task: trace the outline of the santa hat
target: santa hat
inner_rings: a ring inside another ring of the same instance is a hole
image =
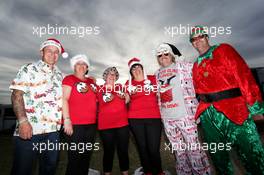
[[[141,65],[143,69],[144,79],[145,81],[149,79],[147,79],[147,74],[146,74],[142,64],[140,60],[140,59],[133,57],[135,58],[130,59],[128,63],[129,71],[130,72],[131,72],[131,70],[132,66],[137,64]],[[132,83],[132,79],[131,74],[129,74],[129,87],[131,87]]]
[[[192,42],[192,38],[193,38],[197,37],[201,35],[206,35],[208,38],[208,31],[206,30],[207,28],[201,25],[196,25],[198,26],[194,26],[191,31],[190,36],[190,42]]]
[[[159,45],[156,50],[156,56],[158,56],[162,54],[170,53],[172,55],[176,58],[178,55],[178,57],[182,56],[182,55],[178,49],[173,45],[168,43],[163,43]]]
[[[74,71],[74,67],[77,62],[81,61],[87,64],[88,68],[90,65],[90,64],[89,60],[86,55],[82,54],[79,54],[71,58],[70,62],[71,66],[71,67]]]
[[[41,50],[42,50],[47,46],[54,46],[58,48],[59,52],[62,56],[63,58],[67,58],[68,57],[68,53],[66,52],[65,51],[61,43],[57,39],[53,38],[50,38],[48,39],[41,44],[40,49]]]

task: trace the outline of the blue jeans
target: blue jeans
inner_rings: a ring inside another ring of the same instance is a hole
[[[37,135],[33,135],[31,139],[29,140],[24,140],[17,136],[14,136],[14,152],[13,165],[11,173],[13,175],[31,175],[32,173],[32,168],[33,162],[37,160],[39,157],[39,175],[54,175],[56,171],[56,167],[59,150],[57,149],[56,148],[59,143],[59,132],[54,132],[50,133]]]

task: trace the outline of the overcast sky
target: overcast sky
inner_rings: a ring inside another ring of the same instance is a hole
[[[60,40],[67,52],[72,56],[79,53],[85,54],[89,57],[92,66],[90,74],[96,78],[101,78],[104,69],[110,66],[116,66],[121,74],[121,82],[128,78],[128,70],[127,63],[130,58],[135,57],[141,58],[148,74],[153,74],[158,67],[154,54],[155,48],[162,42],[168,42],[174,44],[180,50],[187,60],[193,61],[198,53],[192,48],[187,34],[177,32],[181,26],[186,29],[189,27],[199,24],[205,25],[212,28],[224,29],[224,32],[216,35],[216,37],[210,37],[211,44],[226,42],[232,44],[245,59],[251,67],[264,67],[264,51],[263,47],[264,43],[264,9],[262,0],[254,0],[250,1],[240,0],[162,0],[158,1],[148,0],[137,0],[129,1],[119,0],[115,1],[99,0],[68,1],[58,0],[41,1],[27,0],[19,2],[12,0],[0,1],[0,36],[1,40],[0,53],[0,104],[6,104],[10,103],[10,93],[8,88],[10,83],[15,76],[19,68],[24,64],[39,60],[39,47],[42,42],[50,37],[55,37]],[[59,29],[59,27],[66,27],[72,33],[66,33],[40,34],[40,27],[44,33],[44,26],[48,31],[48,26]],[[68,74],[72,72],[69,63],[69,59],[60,58],[58,65],[62,72]],[[83,26],[87,28],[87,34],[82,33]],[[73,29],[78,29],[79,33],[73,31]],[[216,33],[212,29],[212,36]]]

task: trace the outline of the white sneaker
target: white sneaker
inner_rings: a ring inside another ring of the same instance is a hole
[[[135,170],[133,175],[144,175],[143,168],[144,167],[140,167]]]
[[[165,175],[171,175],[171,173],[167,170],[165,170],[163,171]]]
[[[88,175],[100,175],[100,171],[89,168],[89,170]]]

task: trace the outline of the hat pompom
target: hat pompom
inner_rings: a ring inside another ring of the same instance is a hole
[[[63,52],[62,55],[62,57],[66,59],[67,57],[68,59],[69,54],[67,52]]]
[[[173,45],[168,43],[164,43],[167,44],[170,46],[173,53],[175,55],[180,56],[178,57],[182,56],[182,55],[178,49]]]

